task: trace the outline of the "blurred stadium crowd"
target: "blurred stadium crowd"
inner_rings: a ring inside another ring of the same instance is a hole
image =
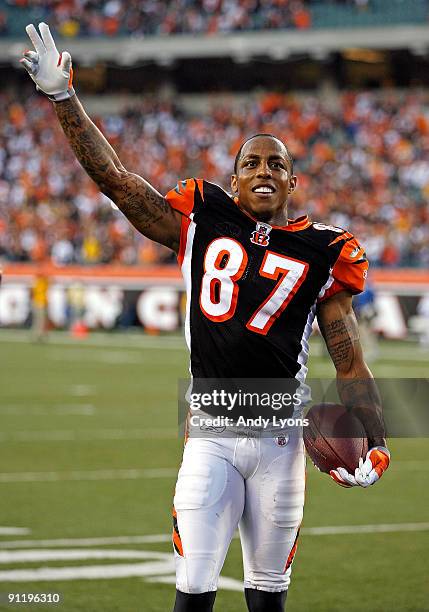
[[[61,35],[67,37],[127,34],[144,35],[153,34],[198,33],[212,34],[218,32],[227,32],[249,30],[293,28],[305,29],[312,27],[312,0],[145,0],[110,0],[106,1],[94,0],[7,0],[6,5],[23,8],[23,10],[36,9],[37,19],[46,21]],[[334,4],[361,10],[365,9],[373,0],[334,0]],[[8,11],[5,9],[0,12],[0,34],[7,35],[13,26]],[[332,1],[324,2],[318,0],[317,4],[332,5]]]
[[[199,176],[228,188],[235,154],[244,138],[258,132],[274,133],[286,141],[295,159],[298,188],[291,205],[291,217],[309,212],[312,219],[348,228],[364,243],[372,265],[429,267],[429,94],[417,90],[404,93],[393,90],[378,93],[366,92],[341,94],[328,106],[314,96],[295,97],[269,93],[242,102],[233,97],[222,103],[215,97],[205,115],[190,115],[180,103],[148,98],[119,115],[111,115],[95,120],[115,148],[127,168],[142,175],[165,194],[181,178]],[[137,234],[118,211],[114,211],[76,162],[55,118],[51,103],[42,96],[18,99],[10,94],[0,94],[0,258],[12,261],[35,261],[50,260],[57,264],[81,263],[88,264],[113,262],[127,265],[174,261],[171,253]]]

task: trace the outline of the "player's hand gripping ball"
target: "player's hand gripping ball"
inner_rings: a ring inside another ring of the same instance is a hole
[[[385,447],[376,447],[369,449],[365,430],[360,420],[350,411],[341,405],[331,404],[320,404],[312,407],[306,416],[309,421],[309,426],[304,428],[304,441],[307,452],[315,466],[322,472],[329,473],[335,482],[344,487],[360,486],[365,487],[374,484],[388,467],[390,459],[390,452]]]

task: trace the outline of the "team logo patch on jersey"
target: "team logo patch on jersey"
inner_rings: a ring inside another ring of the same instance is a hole
[[[183,180],[179,181],[174,189],[179,195],[183,195],[186,189],[187,181],[188,180]]]
[[[269,234],[273,228],[269,225],[261,222],[257,222],[256,228],[251,234],[250,241],[255,244],[266,247],[269,243]]]
[[[289,440],[289,436],[287,435],[280,435],[275,438],[275,441],[278,446],[282,447],[286,446]]]
[[[350,258],[354,258],[357,257],[357,256],[361,250],[361,248],[362,247],[358,246],[349,254]]]

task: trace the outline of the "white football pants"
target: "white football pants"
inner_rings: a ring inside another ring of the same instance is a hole
[[[173,540],[175,550],[177,589],[185,593],[201,593],[216,590],[219,576],[234,532],[239,527],[243,555],[244,573],[244,587],[274,592],[287,590],[290,582],[291,565],[296,548],[296,542],[303,513],[305,485],[305,459],[302,437],[298,433],[288,434],[284,431],[279,431],[271,437],[264,437],[254,432],[248,436],[229,438],[224,437],[190,438],[186,444],[177,482],[174,500],[174,521]]]

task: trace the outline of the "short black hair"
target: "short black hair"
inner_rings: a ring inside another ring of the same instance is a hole
[[[245,145],[251,140],[258,137],[268,137],[273,138],[280,142],[285,147],[287,154],[291,167],[291,174],[293,174],[293,167],[294,163],[293,158],[287,146],[281,139],[274,135],[269,133],[259,133],[251,136],[244,141],[240,147],[235,158],[234,165],[234,173],[237,174],[238,164],[241,157],[242,151]]]

